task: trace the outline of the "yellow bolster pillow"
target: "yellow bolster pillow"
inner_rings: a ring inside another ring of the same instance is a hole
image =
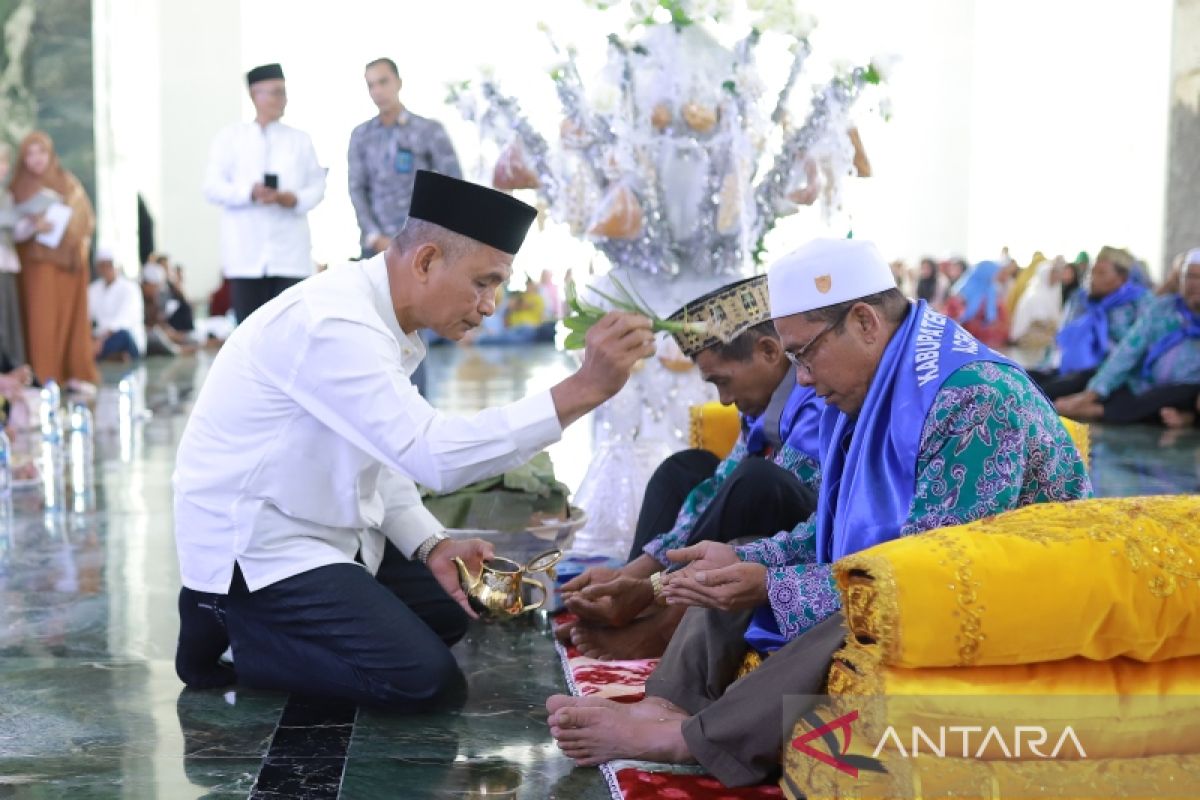
[[[858,709],[863,733],[876,745],[890,725],[901,743],[910,748],[915,729],[936,739],[942,728],[972,726],[986,730],[993,725],[1007,733],[1021,726],[1038,726],[1046,731],[1041,750],[1052,751],[1069,726],[1086,758],[1135,757],[1170,754],[1200,753],[1200,656],[1149,663],[1120,658],[1101,662],[1081,658],[1027,665],[909,669],[880,665],[871,650],[850,645],[834,655],[827,688],[839,713]],[[998,739],[979,734],[966,744],[950,732],[941,747],[987,760],[1033,756],[1027,748],[1022,754],[1016,749],[1036,738],[1030,735],[1017,744],[1008,733]],[[1078,757],[1070,741],[1066,743],[1063,757]]]
[[[880,661],[893,667],[927,667],[1028,664],[1081,656],[1098,661],[1123,656],[1145,662],[1200,654],[1200,496],[1112,498],[1032,505],[987,519],[894,540],[839,560],[834,566],[852,642],[878,648]]]

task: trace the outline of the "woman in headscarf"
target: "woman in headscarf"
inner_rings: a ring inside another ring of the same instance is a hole
[[[1059,268],[1056,263],[1043,258],[1028,269],[1034,272],[1033,277],[1026,284],[1022,293],[1016,301],[1009,334],[1011,340],[1016,346],[1032,350],[1044,349],[1053,344],[1062,315],[1062,297],[1058,285]]]
[[[994,261],[981,261],[970,269],[952,288],[945,310],[946,315],[956,320],[974,336],[988,346],[995,349],[1005,348],[1008,341],[1009,318],[997,281],[1002,266]]]
[[[37,236],[16,246],[22,269],[18,281],[28,359],[36,377],[43,382],[52,379],[69,386],[78,386],[79,382],[97,383],[98,375],[93,356],[86,292],[90,276],[88,252],[95,225],[93,209],[78,179],[61,165],[49,135],[34,131],[21,142],[19,159],[11,187],[14,200],[19,204],[45,188],[57,193],[71,212],[61,239],[54,248],[40,242]],[[43,222],[39,227],[44,233],[48,227]]]
[[[948,282],[942,274],[936,261],[929,257],[923,257],[920,262],[916,287],[916,298],[925,300],[932,306],[936,308],[940,307],[944,301],[948,286]]]
[[[1046,260],[1046,256],[1039,250],[1034,253],[1028,266],[1017,273],[1006,296],[1006,303],[1011,318],[1015,311],[1018,303],[1030,282],[1037,273],[1038,266]]]
[[[27,239],[35,233],[34,219],[23,215],[14,206],[12,196],[7,187],[11,164],[11,151],[7,143],[0,141],[0,362],[7,358],[15,365],[25,364],[24,336],[17,284],[17,275],[20,270],[20,263],[13,242]]]

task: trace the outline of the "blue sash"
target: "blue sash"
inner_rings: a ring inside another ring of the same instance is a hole
[[[972,362],[985,361],[1016,367],[1014,363],[979,342],[957,323],[932,310],[924,300],[914,306],[884,352],[858,417],[853,419],[829,405],[821,418],[822,482],[817,509],[816,542],[818,563],[828,563],[897,537],[906,519],[914,495],[919,444],[927,415],[944,381],[958,369]]]
[[[1176,330],[1164,336],[1150,346],[1142,366],[1142,378],[1153,381],[1153,364],[1172,349],[1188,338],[1200,338],[1200,316],[1190,310],[1182,297],[1176,297],[1175,310],[1181,317],[1183,324]]]
[[[1146,288],[1128,279],[1118,290],[1097,301],[1087,300],[1085,308],[1081,315],[1063,325],[1056,339],[1061,352],[1059,374],[1067,374],[1096,368],[1107,354],[1110,346],[1109,339],[1108,313],[1119,306],[1135,302],[1146,293]]]
[[[779,438],[782,443],[807,455],[818,461],[819,445],[816,423],[825,407],[824,401],[816,396],[812,388],[793,383],[789,396],[779,418]],[[769,442],[765,428],[769,414],[764,413],[754,417],[742,414],[742,423],[746,432],[747,451],[749,455],[763,455]]]
[[[919,444],[926,417],[945,379],[962,366],[979,360],[1014,366],[1013,362],[983,345],[955,322],[937,313],[924,300],[916,302],[885,350],[859,415],[853,420],[832,405],[826,406],[819,423],[822,477],[816,514],[817,563],[828,564],[842,557],[898,537],[914,497]],[[757,609],[745,636],[748,644],[761,652],[770,652],[786,644],[769,605]]]

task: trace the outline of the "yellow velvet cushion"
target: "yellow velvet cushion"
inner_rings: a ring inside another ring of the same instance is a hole
[[[708,402],[690,407],[689,443],[690,447],[708,450],[723,459],[730,453],[740,434],[740,417],[735,405],[726,406],[718,402]]]
[[[881,661],[891,666],[922,667],[1029,664],[1081,656],[1097,660],[1124,656],[1145,662],[1200,654],[1200,496],[1168,496],[1136,498],[1111,498],[1033,505],[980,521],[901,538],[839,560],[834,566],[851,637],[856,643],[878,647]]]
[[[722,405],[718,402],[709,402],[689,407],[689,447],[707,449],[722,459],[729,454],[740,433],[740,417],[735,405]],[[1090,450],[1089,429],[1088,425],[1065,418],[1060,418],[1080,453],[1085,464],[1089,463]]]
[[[1064,417],[1060,417],[1061,421],[1077,448],[1084,464],[1090,466],[1090,430],[1087,424],[1075,421]]]
[[[985,730],[994,725],[1004,733],[999,737],[976,736],[964,744],[961,733],[940,743],[944,755],[955,754],[987,759],[1034,756],[1028,749],[1018,754],[1012,734],[1018,725],[1044,727],[1047,739],[1039,750],[1050,753],[1070,726],[1082,753],[1088,758],[1144,756],[1200,752],[1200,657],[1187,657],[1149,663],[1120,658],[1100,662],[1082,658],[1028,665],[911,669],[882,666],[871,649],[851,645],[834,654],[827,690],[834,698],[835,715],[858,709],[861,732],[877,745],[890,725],[902,746],[911,749],[915,727],[937,744],[940,728],[972,726]],[[1073,742],[1064,742],[1063,757],[1078,757]]]
[[[880,758],[883,771],[862,770],[854,778],[790,747],[785,749],[784,774],[779,784],[789,800],[829,800],[847,798],[858,800],[895,800],[902,798],[986,798],[990,800],[1031,800],[1043,798],[1114,798],[1144,800],[1168,798],[1195,798],[1200,781],[1200,755],[1180,755],[1128,758],[1100,758],[1084,760],[1027,760],[995,761],[955,758],[906,758],[890,756]],[[870,760],[873,747],[859,738],[852,740],[847,756]]]

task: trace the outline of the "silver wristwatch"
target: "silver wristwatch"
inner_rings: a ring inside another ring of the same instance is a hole
[[[412,559],[423,564],[427,563],[429,557],[437,544],[449,537],[441,533],[437,533],[432,535],[422,542],[415,551]]]

